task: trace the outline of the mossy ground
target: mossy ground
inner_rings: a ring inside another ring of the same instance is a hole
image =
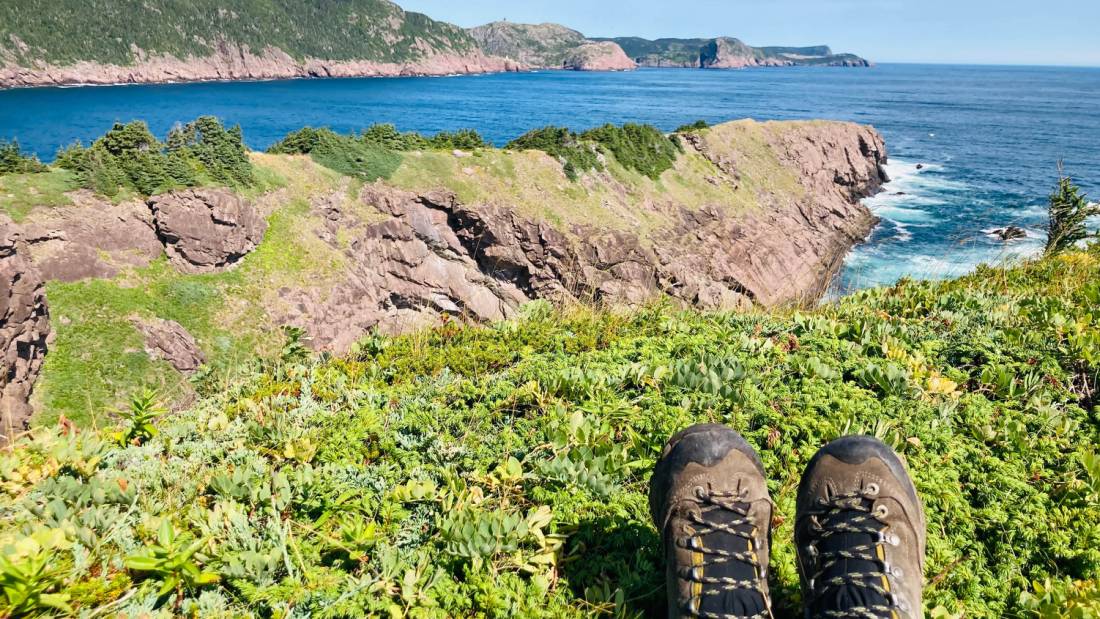
[[[78,188],[79,184],[74,174],[64,170],[53,169],[46,173],[14,174],[0,176],[0,211],[17,223],[22,222],[34,209],[68,205],[73,201],[65,194]]]
[[[658,533],[649,522],[646,495],[649,471],[667,436],[695,422],[723,422],[739,430],[761,454],[780,516],[773,522],[772,589],[779,616],[796,616],[798,597],[791,533],[797,478],[816,450],[830,439],[860,431],[881,437],[905,456],[930,521],[925,601],[930,617],[1095,617],[1100,603],[1100,415],[1095,388],[1100,374],[1100,248],[1016,267],[982,269],[970,278],[940,283],[904,281],[893,287],[867,291],[809,312],[700,313],[659,306],[633,312],[558,311],[536,302],[516,320],[483,327],[444,326],[395,338],[368,337],[347,357],[310,359],[291,346],[278,360],[257,364],[187,410],[157,418],[154,431],[123,425],[124,447],[110,433],[41,431],[0,458],[0,545],[13,566],[41,566],[30,584],[80,612],[206,616],[659,616],[665,604]],[[21,612],[43,609],[36,597]]]

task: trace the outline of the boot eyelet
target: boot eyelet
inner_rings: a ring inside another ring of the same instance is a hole
[[[696,497],[697,498],[705,500],[707,496],[706,490],[701,486],[696,486],[693,490],[693,492]]]
[[[893,546],[900,546],[900,537],[895,534],[888,534],[887,539],[888,543]]]
[[[874,516],[879,519],[888,517],[889,513],[888,507],[884,504],[878,504],[874,509]]]
[[[880,493],[880,488],[878,484],[874,483],[869,483],[865,489],[865,493],[870,496],[876,496]]]

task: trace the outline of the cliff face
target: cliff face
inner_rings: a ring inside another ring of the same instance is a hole
[[[82,61],[66,65],[37,64],[30,67],[8,64],[0,66],[0,88],[84,84],[90,85],[235,80],[284,79],[306,77],[372,77],[427,76],[520,71],[526,67],[510,60],[486,55],[478,51],[462,53],[441,53],[401,62],[383,62],[364,60],[339,61],[318,59],[296,60],[280,49],[268,48],[257,54],[247,48],[227,45],[210,56],[179,58],[168,55],[150,56],[143,54],[133,64],[123,65]]]
[[[439,323],[444,317],[483,323],[513,317],[529,300],[635,306],[661,298],[704,309],[730,309],[814,302],[823,292],[851,247],[865,238],[877,220],[859,202],[884,183],[885,145],[875,129],[847,123],[738,121],[678,136],[684,150],[658,182],[622,167],[607,153],[605,171],[585,171],[576,182],[566,178],[561,163],[540,151],[410,152],[390,178],[363,186],[330,172],[304,156],[253,155],[254,163],[286,176],[289,186],[248,201],[224,190],[189,190],[114,205],[84,192],[72,193],[73,205],[33,210],[12,232],[26,246],[0,245],[0,273],[41,271],[43,278],[64,282],[66,293],[51,308],[60,319],[59,345],[83,327],[68,320],[123,323],[152,359],[166,359],[177,372],[193,372],[200,359],[214,362],[234,337],[250,350],[262,341],[278,341],[281,326],[299,327],[316,350],[343,352],[374,330],[393,333]],[[4,323],[18,326],[0,344],[16,351],[5,367],[21,416],[44,350],[45,317],[40,285],[19,274],[17,317]],[[148,304],[118,316],[99,306],[73,307],[84,302],[77,290],[89,278],[131,300],[133,281],[141,282]],[[158,299],[157,293],[193,289],[207,292],[185,295],[190,301],[213,300],[183,312],[157,313],[178,299]],[[53,398],[48,366],[42,401]],[[113,342],[90,342],[83,346],[106,350]]]
[[[80,0],[59,0],[48,2],[0,2],[0,87],[315,77],[434,75],[511,71],[523,68],[516,63],[485,54],[467,32],[456,26],[432,20],[421,14],[406,12],[388,0],[347,0],[337,3],[309,0],[293,3],[252,3],[199,0],[182,4],[160,0],[103,0],[92,5]]]
[[[0,445],[5,444],[9,438],[23,431],[31,413],[29,399],[41,369],[50,330],[43,281],[30,259],[16,227],[0,220]]]
[[[469,33],[486,53],[505,58],[532,68],[549,69],[566,69],[586,71],[614,71],[635,69],[636,65],[623,51],[619,45],[613,42],[591,42],[581,33],[557,24],[519,24],[508,22],[495,22],[470,29]]]
[[[710,68],[778,67],[787,66],[826,66],[869,67],[871,62],[852,54],[836,54],[827,46],[797,47],[752,47],[735,38],[725,37],[710,39],[665,39],[649,40],[636,37],[613,38],[597,40],[617,42],[639,66],[655,67]]]

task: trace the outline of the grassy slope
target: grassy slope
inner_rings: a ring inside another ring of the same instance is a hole
[[[13,53],[20,64],[28,65],[39,60],[61,65],[84,61],[130,65],[135,59],[131,44],[151,55],[161,53],[179,57],[211,55],[219,39],[245,45],[259,55],[268,46],[279,48],[296,58],[400,62],[423,57],[422,44],[438,51],[466,51],[477,47],[472,38],[460,28],[413,13],[406,13],[388,0],[273,2],[269,0],[187,0],[23,0],[0,3],[0,49]],[[8,40],[13,34],[28,47],[22,51]]]
[[[287,184],[284,206],[268,218],[269,226],[263,243],[234,271],[209,275],[181,275],[163,259],[110,280],[93,280],[71,283],[49,282],[47,291],[56,338],[48,355],[36,396],[39,412],[36,422],[49,423],[63,415],[81,425],[104,423],[132,395],[145,387],[155,388],[174,400],[191,392],[183,378],[165,363],[148,358],[143,349],[142,338],[130,320],[137,315],[178,321],[195,336],[219,379],[233,373],[235,367],[258,354],[270,354],[281,349],[282,341],[264,309],[275,303],[278,286],[307,280],[322,281],[327,274],[340,267],[338,254],[302,232],[315,224],[308,215],[308,197],[319,191],[330,190],[338,185],[338,176],[303,158],[252,155],[266,187]]]
[[[309,196],[334,190],[348,180],[304,157],[252,154],[262,188],[289,184],[279,209],[269,217],[269,229],[259,250],[246,257],[236,271],[213,275],[181,275],[163,261],[109,280],[47,284],[55,337],[36,394],[39,423],[51,423],[62,415],[82,425],[106,424],[131,396],[149,386],[173,401],[189,399],[192,387],[166,363],[148,358],[131,317],[155,317],[177,321],[196,337],[209,362],[214,383],[232,374],[245,358],[278,352],[283,336],[268,317],[281,285],[314,285],[341,268],[342,256],[307,233],[315,223],[307,213]],[[675,204],[697,209],[705,204],[720,204],[733,211],[757,208],[763,191],[793,198],[802,194],[795,175],[781,168],[765,142],[765,132],[777,130],[778,124],[739,122],[708,128],[710,143],[726,145],[722,155],[737,153],[743,181],[737,191],[705,181],[718,172],[710,162],[695,153],[686,155],[657,182],[622,167],[610,158],[607,172],[583,176],[578,184],[567,180],[560,164],[542,153],[483,149],[469,157],[456,157],[450,152],[405,153],[388,183],[412,190],[452,189],[467,204],[504,204],[531,218],[547,220],[567,232],[575,225],[596,225],[646,234],[670,221],[664,207]],[[34,180],[36,186],[64,173],[52,172]],[[13,214],[26,215],[28,202],[22,204]],[[2,177],[0,187],[11,181],[22,177]]]
[[[656,308],[630,314],[558,313],[535,303],[520,320],[482,328],[442,327],[393,339],[370,338],[350,357],[309,363],[293,355],[262,368],[191,409],[157,421],[160,434],[125,448],[107,446],[89,432],[61,437],[48,430],[0,459],[0,544],[19,543],[14,561],[44,560],[43,589],[64,593],[82,611],[118,600],[111,613],[133,614],[158,604],[156,592],[168,574],[127,556],[150,555],[159,528],[161,545],[184,547],[199,538],[194,566],[221,578],[216,584],[185,586],[159,603],[162,610],[216,617],[233,614],[347,616],[589,616],[595,612],[659,613],[665,602],[657,533],[648,521],[645,493],[649,470],[667,435],[693,422],[716,421],[736,426],[761,453],[780,513],[773,536],[773,592],[779,609],[790,614],[799,595],[790,540],[797,475],[819,445],[848,432],[872,432],[895,446],[907,460],[930,517],[926,602],[936,617],[1031,616],[1020,603],[1029,580],[1072,578],[1100,604],[1100,464],[1086,465],[1100,440],[1100,414],[1081,387],[1100,372],[1100,330],[1092,314],[1100,301],[1100,248],[1014,268],[982,270],[970,278],[937,284],[904,282],[893,288],[865,292],[809,313],[708,314]],[[1052,602],[1066,608],[1065,586]]]
[[[47,173],[27,174],[14,174],[0,176],[0,212],[6,215],[16,222],[21,222],[32,210],[39,208],[69,205],[73,201],[65,194],[78,188],[79,184],[72,173],[64,170],[54,169]]]
[[[670,221],[667,207],[676,206],[697,209],[705,205],[720,205],[734,213],[760,207],[761,194],[773,194],[789,200],[799,197],[804,193],[794,173],[781,167],[766,141],[766,132],[782,130],[780,124],[736,121],[705,129],[709,143],[722,149],[719,155],[736,155],[743,181],[736,190],[726,184],[715,185],[707,181],[719,175],[713,164],[692,150],[681,156],[673,169],[665,172],[657,182],[621,166],[610,156],[607,173],[584,176],[578,184],[568,180],[558,162],[538,151],[517,152],[486,149],[468,158],[456,158],[451,153],[435,152],[406,155],[402,165],[388,179],[393,185],[414,190],[436,187],[451,189],[467,204],[496,204],[508,206],[529,217],[551,221],[567,231],[571,226],[588,224],[629,231],[639,231],[643,237],[651,230]]]

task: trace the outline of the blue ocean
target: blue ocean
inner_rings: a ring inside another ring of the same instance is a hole
[[[160,136],[176,123],[209,113],[241,126],[251,147],[263,149],[290,131],[309,124],[350,132],[380,121],[423,132],[475,128],[500,145],[532,128],[552,124],[583,129],[609,122],[647,122],[666,130],[700,119],[714,122],[747,117],[759,119],[841,119],[874,125],[884,134],[889,148],[891,184],[867,203],[883,220],[871,238],[850,255],[837,285],[840,291],[892,282],[902,277],[947,277],[963,274],[982,262],[997,263],[1032,254],[1042,248],[1046,198],[1056,183],[1059,161],[1094,200],[1100,199],[1100,69],[1071,68],[904,65],[880,65],[871,69],[799,68],[710,71],[645,69],[629,73],[550,72],[439,78],[341,79],[13,90],[0,92],[0,138],[13,138],[45,159],[71,141],[95,139],[115,122],[144,118]],[[992,230],[1010,225],[1024,227],[1029,238],[1006,243],[992,237]]]

